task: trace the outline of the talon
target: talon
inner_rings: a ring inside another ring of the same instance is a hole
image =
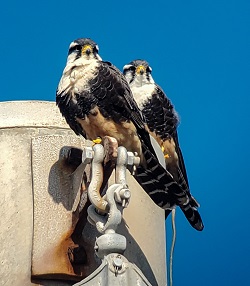
[[[96,144],[100,144],[102,141],[103,140],[99,137],[98,137],[95,139],[91,141]]]
[[[165,149],[163,144],[162,142],[161,149],[164,155],[165,160],[166,158],[170,158],[170,155],[168,153],[164,154],[165,153]]]

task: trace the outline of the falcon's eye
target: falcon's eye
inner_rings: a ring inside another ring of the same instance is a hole
[[[127,70],[131,71],[135,71],[136,68],[134,66],[130,66]]]
[[[69,54],[76,51],[81,51],[81,48],[83,48],[79,45],[75,45],[71,47],[70,46],[69,53]]]

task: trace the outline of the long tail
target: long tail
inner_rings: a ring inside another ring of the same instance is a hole
[[[197,209],[199,206],[198,202],[196,201],[194,197],[190,195],[189,202],[188,204],[184,205],[180,205],[180,207],[184,214],[187,219],[192,226],[196,229],[200,231],[202,231],[204,227],[201,216],[200,215]]]
[[[143,154],[147,165],[147,169],[141,166],[138,166],[136,171],[135,178],[142,187],[154,202],[160,207],[166,210],[167,214],[173,209],[176,205],[180,207],[189,222],[191,226],[198,230],[202,230],[204,228],[200,214],[197,210],[198,204],[195,200],[190,194],[183,190],[179,184],[174,180],[172,175],[160,165],[158,161],[153,154],[152,154],[144,143],[142,143],[142,148]]]

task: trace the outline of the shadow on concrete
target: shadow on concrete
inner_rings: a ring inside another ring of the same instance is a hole
[[[95,255],[94,246],[96,237],[100,236],[95,227],[87,222],[87,209],[90,204],[88,200],[81,212],[77,210],[72,214],[72,223],[73,231],[70,237],[75,244],[75,248],[70,250],[69,260],[77,276],[83,279],[100,266],[101,260]],[[48,191],[50,195],[57,204],[62,203],[66,210],[71,211],[75,200],[74,194],[72,194],[72,174],[78,166],[78,163],[74,164],[61,155],[66,150],[61,150],[60,153],[59,159],[51,168],[48,181]],[[157,286],[157,282],[153,272],[147,259],[140,247],[130,233],[129,229],[124,220],[123,219],[116,232],[123,235],[127,238],[127,248],[124,254],[128,261],[135,264],[143,273],[148,280],[153,286]],[[65,277],[63,275],[52,277],[37,279],[32,279],[32,282],[40,285],[47,286],[53,285],[64,286],[73,285],[73,278],[70,283],[70,277]]]

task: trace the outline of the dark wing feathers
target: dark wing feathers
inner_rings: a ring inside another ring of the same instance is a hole
[[[94,86],[91,80],[91,85],[92,87],[91,91],[98,100],[98,105],[102,113],[108,117],[109,116],[107,107],[112,109],[113,116],[112,118],[115,122],[119,122],[121,120],[131,120],[134,124],[137,130],[137,132],[141,140],[147,145],[151,152],[151,153],[155,155],[155,152],[150,140],[148,132],[145,129],[145,122],[141,113],[133,97],[129,86],[125,78],[121,72],[114,66],[108,62],[100,62],[99,68],[98,83],[96,77],[94,80],[93,78]]]
[[[162,118],[166,124],[165,123],[165,128],[162,133],[165,138],[167,138],[167,136],[171,136],[175,142],[177,155],[178,155],[179,163],[179,167],[181,172],[180,176],[184,175],[183,176],[185,180],[187,187],[188,188],[189,188],[189,184],[183,156],[180,148],[179,143],[177,131],[177,127],[179,123],[178,117],[175,111],[173,106],[170,101],[165,95],[161,88],[157,85],[157,94],[162,107],[161,115],[160,118]]]
[[[154,94],[152,95],[151,102],[151,106],[153,110],[154,118],[156,123],[154,126],[154,131],[158,134],[160,134],[163,140],[167,139],[171,136],[172,137],[178,125],[178,119],[177,115],[174,110],[174,108],[170,101],[165,95],[161,88],[160,87],[156,85],[156,89]]]
[[[185,166],[184,160],[181,149],[180,149],[178,137],[177,130],[173,133],[173,137],[176,147],[176,151],[178,156],[179,162],[179,167],[187,184],[188,189],[189,187],[188,178]]]
[[[109,62],[102,62],[102,67],[108,67],[110,71],[111,78],[112,79],[108,81],[109,83],[113,81],[113,82],[117,81],[115,85],[116,90],[116,94],[123,97],[126,102],[127,103],[123,105],[131,115],[132,118],[137,127],[143,129],[145,128],[143,117],[140,110],[137,105],[133,97],[128,83],[123,74],[113,65]]]
[[[182,183],[184,184],[186,183],[186,187],[182,186],[186,189],[189,189],[188,183],[188,179],[183,157],[179,144],[178,139],[177,130],[176,130],[179,122],[178,117],[170,100],[166,96],[160,87],[156,84],[156,89],[152,96],[152,97],[143,110],[144,115],[146,119],[150,131],[154,131],[156,134],[160,136],[162,140],[166,140],[172,137],[174,141],[176,146],[176,151],[179,159],[179,163],[180,173],[179,171],[180,183],[184,178],[185,182]]]
[[[172,183],[169,176],[161,178],[169,185],[165,188],[174,196],[170,198],[166,193],[162,197],[162,193],[150,195],[157,203],[165,197],[166,201],[173,202],[181,208],[191,225],[198,230],[202,230],[204,226],[203,225],[202,220],[196,208],[199,206],[195,199],[190,194],[187,174],[183,157],[179,144],[177,131],[177,127],[179,123],[178,117],[170,100],[166,96],[160,87],[157,84],[155,91],[150,99],[144,104],[143,111],[149,130],[160,136],[163,141],[172,138],[174,140],[179,161],[178,174],[178,187]],[[141,180],[145,177],[139,174],[139,180]],[[166,209],[166,217],[170,211]],[[150,161],[147,161],[148,165],[148,169],[150,166]],[[140,169],[138,173],[142,172]]]
[[[70,93],[62,95],[63,92],[59,93],[57,89],[56,94],[56,103],[59,107],[60,111],[65,118],[66,122],[68,123],[70,127],[77,135],[81,135],[86,138],[86,135],[80,124],[76,121],[76,115],[77,115],[81,118],[82,111],[78,104],[75,104],[71,99],[71,95]]]
[[[172,115],[174,115],[173,111],[173,107],[162,91],[158,88],[156,88],[155,92],[149,100],[143,107],[143,113],[146,119],[149,129],[154,132],[158,135],[160,135],[163,140],[165,140],[169,138],[176,128],[178,122],[177,118]]]

